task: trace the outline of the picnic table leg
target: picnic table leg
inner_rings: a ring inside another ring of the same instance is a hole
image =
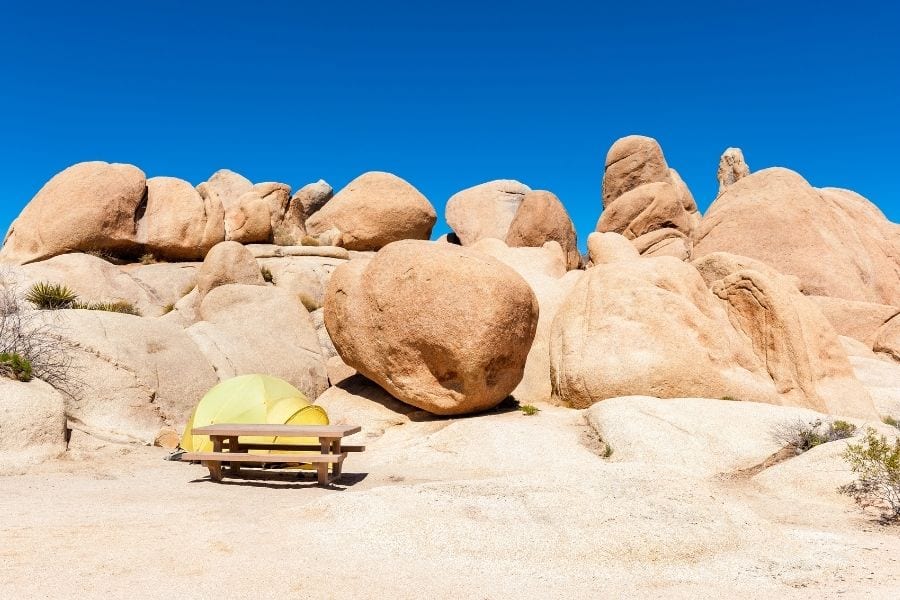
[[[217,482],[222,482],[223,476],[221,462],[217,461],[207,461],[206,465],[209,470],[211,479]],[[210,436],[213,443],[213,452],[221,452],[222,446],[222,438],[217,436]]]
[[[327,485],[329,482],[328,467],[328,463],[321,462],[323,463],[317,463],[317,477],[319,485]],[[327,454],[329,450],[330,444],[329,440],[323,437],[320,441],[320,450],[322,454]]]
[[[241,452],[239,444],[239,440],[237,436],[232,436],[228,438],[228,452]],[[229,470],[232,475],[235,476],[239,475],[241,466],[239,462],[229,462]]]
[[[336,438],[331,441],[331,447],[330,449],[332,454],[339,455],[341,454],[341,438]],[[332,469],[333,479],[336,480],[340,478],[342,474],[342,465],[340,462],[332,463]]]

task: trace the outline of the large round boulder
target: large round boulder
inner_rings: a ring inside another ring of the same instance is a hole
[[[26,206],[10,228],[0,255],[3,261],[23,264],[52,257],[63,253],[82,251],[104,251],[131,254],[138,252],[135,236],[136,224],[144,207],[146,192],[145,174],[135,166],[124,164],[111,164],[98,161],[79,163],[68,168],[51,178]]]
[[[157,257],[178,260],[202,260],[211,247],[224,240],[224,210],[220,201],[214,197],[203,197],[189,182],[173,177],[154,177],[147,180],[147,205],[143,216],[137,224],[137,241]]]
[[[223,285],[236,283],[243,284],[264,285],[265,283],[259,266],[253,254],[244,246],[238,242],[232,241],[226,241],[218,244],[211,249],[200,267],[197,278],[198,305],[209,292],[216,287]]]
[[[462,244],[466,246],[488,237],[505,240],[513,220],[527,193],[531,191],[529,187],[515,180],[494,180],[458,192],[448,200],[445,211],[445,219]]]
[[[514,270],[486,254],[454,245],[417,241],[401,241],[385,247],[372,260],[353,260],[337,268],[327,285],[324,323],[343,361],[405,403],[442,415],[462,414],[491,408],[501,402],[520,382],[537,326],[539,308],[532,289]]]
[[[428,200],[414,187],[404,180],[392,174],[383,172],[368,172],[356,178],[308,218],[305,225],[308,234],[351,250],[377,250],[392,242],[407,239],[428,239],[437,218],[435,210]]]
[[[709,208],[695,236],[694,257],[700,257],[713,252],[722,251],[754,258],[799,279],[800,290],[807,295],[829,296],[872,303],[895,304],[900,296],[900,226],[888,221],[875,205],[852,191],[827,188],[819,190],[812,187],[797,173],[783,168],[768,168],[744,177],[727,187]]]
[[[506,244],[512,247],[542,247],[544,243],[551,241],[558,242],[565,253],[567,269],[577,269],[582,259],[577,247],[577,235],[572,221],[560,200],[550,192],[541,190],[526,193],[509,227],[506,238]]]

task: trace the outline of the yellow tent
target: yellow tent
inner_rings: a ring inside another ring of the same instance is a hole
[[[253,423],[311,425],[328,424],[329,420],[324,410],[320,407],[312,405],[301,391],[283,380],[270,376],[254,374],[238,376],[221,382],[208,391],[198,404],[185,427],[181,442],[182,448],[190,452],[207,452],[212,450],[212,444],[207,436],[196,436],[191,434],[192,428],[219,423]],[[316,443],[315,439],[295,438],[245,438],[249,442],[256,441],[268,443],[305,444]]]

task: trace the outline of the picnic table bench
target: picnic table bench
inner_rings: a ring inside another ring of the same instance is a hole
[[[342,438],[361,431],[361,427],[353,425],[315,425],[311,426],[256,424],[215,424],[192,429],[192,434],[209,436],[213,444],[213,452],[190,452],[182,456],[182,461],[199,461],[208,467],[212,480],[221,481],[224,477],[222,463],[229,463],[228,476],[239,476],[241,464],[315,464],[319,485],[326,485],[340,478],[342,471],[342,464],[348,453],[365,451],[365,446],[353,445],[342,445]],[[318,444],[303,444],[267,443],[256,440],[241,440],[241,438],[314,438],[318,439]],[[268,450],[268,454],[250,454],[249,450]],[[290,454],[286,451],[305,451],[311,454]]]

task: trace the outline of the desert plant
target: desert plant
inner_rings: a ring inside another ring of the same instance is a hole
[[[825,423],[820,419],[805,422],[802,418],[782,423],[773,428],[771,435],[773,439],[787,447],[794,448],[798,454],[809,450],[821,444],[852,437],[856,430],[856,426],[848,422],[840,420]]]
[[[111,302],[86,302],[76,301],[71,308],[87,310],[92,310],[112,312],[141,316],[139,310],[130,302],[120,300]]]
[[[262,266],[260,270],[263,278],[265,282],[274,284],[274,278],[272,273],[270,269],[266,266]]]
[[[321,308],[321,304],[311,295],[301,291],[298,295],[300,301],[306,309],[310,312],[312,312]]]
[[[306,246],[320,246],[321,242],[316,238],[312,236],[308,235],[304,235],[301,239],[301,245]]]
[[[0,355],[0,374],[10,377],[17,380],[26,382],[32,379],[33,368],[30,361],[17,353],[2,352]]]
[[[64,331],[57,313],[50,313],[34,310],[21,301],[16,280],[7,272],[0,272],[0,354],[17,355],[22,359],[20,367],[27,361],[31,368],[31,375],[45,381],[61,392],[72,398],[76,397],[82,386],[74,360],[76,344],[60,334]]]
[[[868,427],[866,435],[860,443],[848,445],[843,456],[858,480],[839,488],[841,492],[851,496],[863,507],[875,506],[884,510],[882,516],[884,520],[900,520],[900,438],[895,438],[891,444],[885,435],[878,435],[874,429]]]
[[[162,307],[162,310],[164,315],[169,313],[173,311],[175,307],[174,303],[169,303]]]
[[[533,405],[528,404],[524,404],[519,406],[520,411],[525,415],[530,416],[536,415],[541,410]]]
[[[77,300],[77,294],[65,285],[61,284],[42,281],[32,285],[25,297],[25,299],[40,309],[47,310],[52,310],[70,308]]]
[[[882,421],[886,424],[890,426],[894,427],[900,430],[900,420],[891,416],[883,417]]]
[[[606,441],[601,441],[604,448],[600,455],[604,458],[610,458],[613,453],[613,449]]]
[[[146,252],[139,258],[139,262],[144,265],[155,264],[159,261],[155,255],[151,252]]]

